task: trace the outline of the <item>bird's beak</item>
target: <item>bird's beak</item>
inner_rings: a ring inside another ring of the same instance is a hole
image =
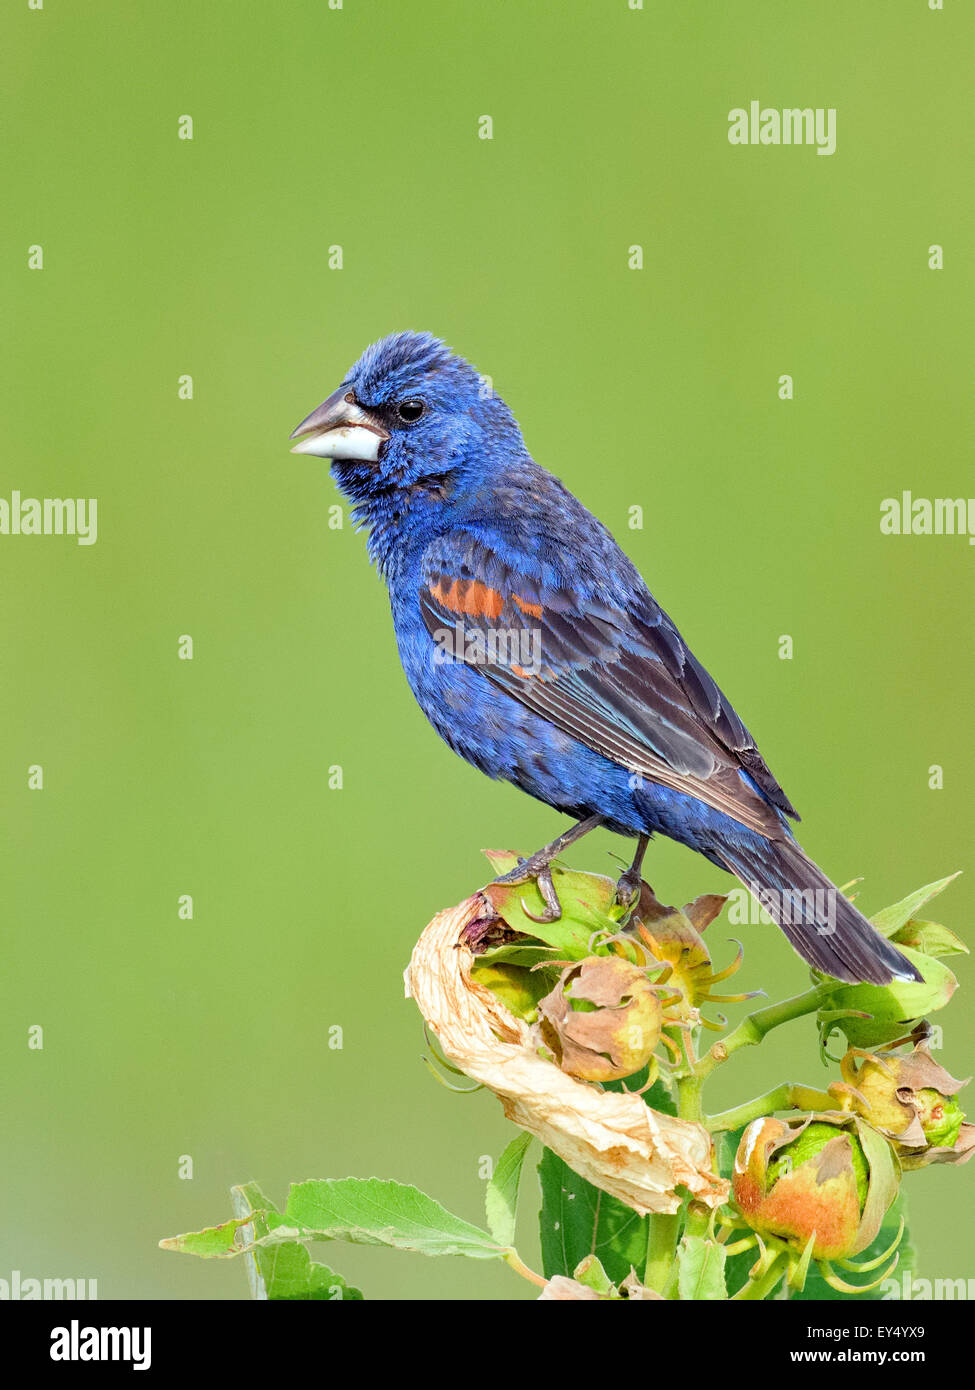
[[[300,440],[290,452],[334,459],[348,459],[378,462],[381,444],[390,438],[390,434],[377,419],[356,403],[352,392],[339,388],[297,426],[289,438]]]

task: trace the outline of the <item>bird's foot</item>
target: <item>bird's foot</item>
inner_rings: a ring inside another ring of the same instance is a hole
[[[602,823],[602,816],[593,815],[577,823],[551,843],[528,858],[521,860],[515,868],[497,879],[497,883],[518,885],[535,880],[545,905],[545,912],[539,917],[530,912],[522,900],[522,908],[530,919],[540,923],[548,923],[560,920],[562,911],[552,878],[551,864],[563,850]]]
[[[617,881],[614,896],[616,904],[623,909],[624,915],[628,914],[638,903],[642,889],[642,879],[639,870],[635,871],[631,868],[623,873]]]
[[[649,841],[649,836],[641,834],[633,861],[617,881],[615,892],[615,902],[622,910],[624,921],[638,904],[642,891],[642,865]]]
[[[530,919],[541,924],[557,921],[561,918],[562,910],[552,877],[551,858],[544,850],[526,859],[522,859],[515,868],[497,879],[496,882],[515,886],[527,883],[534,880],[545,905],[545,909],[541,915],[536,915],[529,910],[522,899],[521,903],[522,909]]]
[[[520,858],[515,868],[500,876],[494,882],[518,886],[537,878],[543,871],[549,868],[552,856],[547,853],[548,847],[527,858]]]
[[[525,904],[523,898],[521,902],[522,909],[527,917],[540,924],[552,923],[560,919],[562,915],[561,905],[553,882],[551,867],[546,865],[538,874],[536,878],[536,884],[545,904],[545,910],[539,915],[532,913]]]

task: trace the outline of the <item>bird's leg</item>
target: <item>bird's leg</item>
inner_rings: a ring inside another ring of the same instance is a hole
[[[526,859],[522,859],[516,867],[495,881],[502,883],[520,885],[538,877],[564,849],[602,824],[603,816],[594,815],[579,822],[564,832],[553,841]]]
[[[501,883],[519,885],[535,879],[547,911],[537,918],[525,909],[527,915],[538,922],[552,922],[561,918],[561,908],[552,878],[551,863],[563,850],[602,823],[603,816],[594,815],[579,822],[547,845],[526,859],[522,860],[515,868],[495,881]]]
[[[649,835],[641,834],[638,838],[638,844],[635,856],[631,865],[621,876],[617,882],[615,893],[616,902],[625,909],[629,909],[635,905],[639,898],[642,880],[642,864],[650,839]]]
[[[527,909],[522,898],[522,909],[529,918],[540,923],[549,923],[560,919],[562,910],[560,902],[555,888],[550,865],[545,867],[537,874],[536,885],[545,904],[545,909],[541,915],[537,916]]]

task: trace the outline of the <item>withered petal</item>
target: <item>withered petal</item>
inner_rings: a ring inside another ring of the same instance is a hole
[[[405,974],[407,995],[415,1000],[448,1061],[496,1093],[508,1118],[531,1133],[592,1184],[611,1193],[640,1214],[678,1211],[682,1202],[675,1189],[682,1185],[709,1207],[718,1207],[727,1199],[729,1184],[711,1171],[712,1142],[704,1126],[652,1111],[638,1095],[605,1091],[569,1076],[538,1053],[539,1035],[523,1021],[511,1015],[495,995],[470,977],[474,957],[462,938],[467,925],[484,914],[484,900],[480,894],[438,914],[421,935]]]

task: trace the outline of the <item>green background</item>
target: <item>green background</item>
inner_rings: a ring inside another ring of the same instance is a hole
[[[971,491],[973,193],[970,89],[975,10],[960,0],[871,0],[800,5],[553,0],[528,4],[422,0],[132,3],[16,3],[3,13],[3,494],[98,497],[99,541],[0,536],[3,1122],[0,1275],[97,1277],[100,1297],[245,1297],[244,1269],[162,1253],[156,1239],[229,1216],[228,1184],[255,1177],[281,1199],[291,1178],[377,1174],[420,1184],[463,1217],[481,1219],[480,1161],[511,1137],[493,1096],[451,1096],[424,1069],[425,1038],[400,974],[429,916],[483,883],[482,845],[534,850],[566,824],[539,804],[466,768],[427,728],[399,670],[385,593],[352,530],[326,526],[337,495],[322,461],[288,453],[289,430],[336,385],[366,343],[399,328],[431,329],[493,377],[535,452],[611,527],[744,718],[803,816],[802,843],[839,883],[860,874],[868,912],[971,861],[972,578],[975,554],[964,537],[882,537],[879,502],[890,495],[961,496]],[[530,1297],[504,1267],[337,1246],[323,1255],[373,1297]],[[972,1275],[971,1170],[927,1170],[907,1179],[925,1275]],[[729,145],[727,112],[755,98],[768,106],[837,107],[837,153]],[[823,1080],[808,1021],[729,1065],[706,1096],[716,1110],[783,1080]],[[793,993],[807,976],[777,931],[717,923],[709,933],[720,963],[745,938],[744,986]],[[733,885],[702,859],[665,841],[652,849],[647,876],[666,902]],[[971,1072],[975,1030],[962,1000],[951,1007],[942,1060],[955,1075]],[[968,934],[974,881],[963,876],[931,915]],[[601,872],[630,847],[600,833],[569,857]],[[927,269],[929,244],[945,246],[945,269]],[[44,245],[44,271],[27,270],[29,245]],[[777,398],[780,374],[794,375],[795,400]],[[40,763],[45,789],[27,790],[27,767]],[[45,1047],[28,1051],[27,1027],[40,1023]],[[182,633],[195,641],[193,661],[176,659]],[[193,401],[176,397],[182,373],[193,374]],[[194,895],[193,921],[176,915],[182,893]],[[193,141],[176,138],[182,114],[194,117]],[[493,116],[494,140],[476,138],[482,114]],[[778,659],[779,635],[793,636],[794,659]],[[644,247],[643,271],[626,267],[633,243]],[[927,787],[933,763],[944,765],[944,790]],[[343,766],[344,789],[328,790],[330,765]],[[632,505],[644,507],[644,530],[627,529]],[[193,1181],[178,1179],[181,1154],[194,1158]]]

